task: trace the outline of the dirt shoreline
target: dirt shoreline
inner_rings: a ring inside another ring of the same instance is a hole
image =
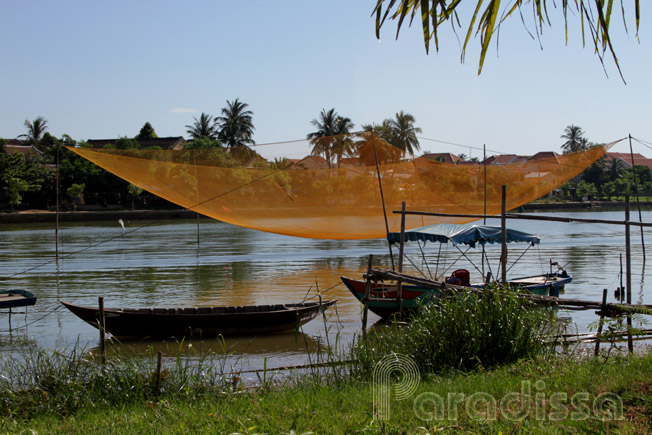
[[[157,210],[84,210],[59,212],[59,222],[73,222],[96,221],[124,219],[135,220],[170,219],[188,219],[197,217],[197,212],[185,209]],[[526,204],[513,210],[513,212],[594,211],[624,210],[625,204],[621,201],[596,201],[590,202],[544,203],[534,203]],[[48,210],[22,210],[11,213],[0,213],[0,224],[23,223],[56,222],[56,212]],[[648,210],[652,209],[652,201],[641,202],[642,209]],[[636,202],[631,202],[632,211],[637,208]]]

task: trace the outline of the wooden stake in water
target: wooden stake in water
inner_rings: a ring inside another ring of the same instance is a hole
[[[507,274],[506,268],[507,264],[507,251],[506,228],[506,185],[502,185],[501,202],[501,281],[503,286],[505,286],[507,281],[506,273]]]
[[[161,376],[162,360],[162,353],[160,350],[157,354],[157,360],[156,381],[156,396],[160,395]]]
[[[604,319],[606,308],[605,308],[607,300],[607,294],[608,290],[603,288],[602,307],[600,311],[600,316],[597,333],[596,338],[596,342],[594,354],[596,356],[598,356],[599,352],[601,336],[603,328]]]
[[[100,340],[100,348],[102,360],[102,364],[106,362],[106,356],[105,333],[105,320],[104,305],[104,301],[103,297],[98,297],[99,311],[99,317],[98,322],[99,320]]]
[[[631,289],[632,285],[631,278],[631,254],[630,231],[630,203],[629,196],[626,196],[625,201],[625,216],[626,224],[625,222],[626,238],[626,303],[631,305]],[[632,329],[632,322],[631,313],[627,313],[627,326],[628,348],[629,352],[633,353],[633,345],[631,329]]]
[[[404,247],[405,239],[405,217],[406,203],[402,201],[402,207],[400,237],[399,255],[398,266],[398,272],[402,274],[403,264]],[[397,302],[399,313],[402,311],[402,282],[399,280],[397,288]]]
[[[363,313],[363,317],[362,332],[364,337],[366,337],[366,333],[368,313],[368,308],[370,295],[371,285],[371,280],[370,276],[372,267],[373,255],[371,254],[369,255],[367,272],[365,284],[365,293],[363,301],[364,308]]]

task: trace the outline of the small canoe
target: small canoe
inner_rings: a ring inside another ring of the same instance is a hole
[[[223,335],[246,335],[266,333],[275,333],[292,330],[310,321],[337,301],[331,301],[267,305],[169,308],[104,308],[105,326],[107,332],[116,337],[125,338],[145,337],[160,338],[192,336],[197,337],[205,337]],[[64,306],[81,319],[98,329],[99,308],[80,306],[61,301]]]
[[[13,289],[12,290],[0,291],[0,309],[5,308],[10,308],[28,306],[35,305],[37,298],[33,293],[25,290]]]

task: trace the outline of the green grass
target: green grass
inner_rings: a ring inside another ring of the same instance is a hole
[[[574,354],[564,356],[552,353],[546,329],[551,323],[550,311],[530,308],[512,294],[499,291],[481,298],[447,296],[420,313],[404,326],[393,325],[356,342],[345,356],[334,353],[338,343],[327,343],[326,353],[311,355],[312,361],[334,360],[352,357],[349,365],[317,369],[277,382],[269,373],[260,376],[264,381],[256,385],[243,385],[237,377],[227,375],[224,356],[179,349],[177,357],[166,361],[158,390],[155,355],[145,357],[118,352],[109,356],[106,364],[79,348],[51,352],[25,347],[25,354],[0,361],[0,433],[328,433],[570,433],[648,433],[652,426],[652,356],[578,359]],[[612,406],[592,408],[597,398],[609,398]],[[386,397],[389,408],[378,407]]]
[[[578,360],[572,358],[524,361],[492,370],[480,370],[467,373],[449,373],[444,376],[434,375],[422,380],[413,394],[405,400],[390,399],[390,417],[383,422],[373,418],[373,390],[371,380],[356,379],[345,382],[306,382],[299,380],[281,386],[256,388],[229,392],[217,388],[194,395],[164,394],[158,401],[139,398],[121,403],[108,404],[90,400],[74,413],[63,415],[53,412],[38,413],[27,417],[14,416],[1,419],[0,431],[14,433],[268,433],[434,433],[435,429],[447,428],[444,433],[605,433],[607,426],[612,433],[650,433],[652,418],[652,356],[642,357]],[[466,405],[479,391],[497,399],[498,404],[507,394],[523,392],[523,381],[530,383],[532,393],[523,402],[530,410],[521,421],[510,420],[498,409],[495,421],[490,414],[482,413],[482,402],[476,402],[478,412],[475,416],[467,414]],[[572,406],[571,398],[579,393],[587,394],[587,399],[579,402],[590,405],[596,397],[607,392],[618,394],[624,405],[623,420],[603,421],[591,410],[583,420],[573,420],[569,414],[578,410]],[[447,411],[441,420],[423,420],[431,409],[426,406],[419,415],[414,409],[416,397],[448,397],[450,392],[465,397],[456,408],[457,418]],[[553,394],[565,394],[569,399],[561,403],[568,408],[568,416],[560,421],[551,420]],[[536,406],[543,408],[543,420],[537,420]]]

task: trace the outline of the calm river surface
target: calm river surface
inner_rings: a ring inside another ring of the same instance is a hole
[[[328,311],[327,321],[319,317],[304,326],[298,340],[294,333],[270,336],[233,338],[225,342],[239,370],[306,363],[308,349],[315,350],[319,342],[325,343],[327,332],[331,343],[348,344],[361,329],[361,306],[341,283],[339,277],[343,275],[358,278],[366,270],[367,256],[374,253],[376,265],[389,265],[387,244],[382,240],[344,241],[302,239],[250,230],[202,218],[198,231],[196,220],[126,222],[126,231],[117,222],[65,223],[60,230],[60,258],[58,268],[55,261],[54,224],[0,225],[0,290],[23,287],[37,294],[39,301],[24,314],[13,314],[11,333],[7,313],[0,313],[0,353],[30,343],[46,348],[64,348],[79,344],[89,349],[97,348],[99,342],[98,331],[59,306],[58,299],[96,307],[99,296],[104,296],[106,307],[155,307],[233,305],[300,302],[321,292],[324,299],[339,299],[336,308]],[[620,256],[625,250],[625,227],[600,224],[575,224],[515,220],[507,222],[509,227],[537,234],[542,238],[540,246],[531,249],[510,272],[511,277],[547,272],[549,259],[564,264],[575,280],[566,288],[565,297],[600,301],[603,288],[608,288],[610,301],[619,282]],[[645,290],[645,283],[652,282],[651,265],[644,269],[639,228],[632,226],[633,300],[652,304],[652,289]],[[623,220],[624,212],[578,212],[574,213],[547,213],[548,215]],[[173,355],[178,347],[177,342],[129,342],[137,352],[151,347]],[[559,314],[571,318],[579,331],[585,331],[597,318],[592,311]],[[216,339],[193,341],[194,347],[209,348],[220,353],[222,346]],[[442,249],[440,262],[451,264],[457,257],[452,247]],[[439,245],[426,245],[426,258],[435,263]],[[495,272],[500,247],[494,244],[488,248]],[[523,245],[509,244],[509,254],[512,261],[523,251]],[[474,280],[480,279],[480,274],[463,262],[456,262],[453,268],[468,267]],[[418,267],[422,264],[421,254],[413,249],[408,253]],[[643,212],[643,221],[651,222],[652,212]],[[370,325],[379,319],[371,313]]]

